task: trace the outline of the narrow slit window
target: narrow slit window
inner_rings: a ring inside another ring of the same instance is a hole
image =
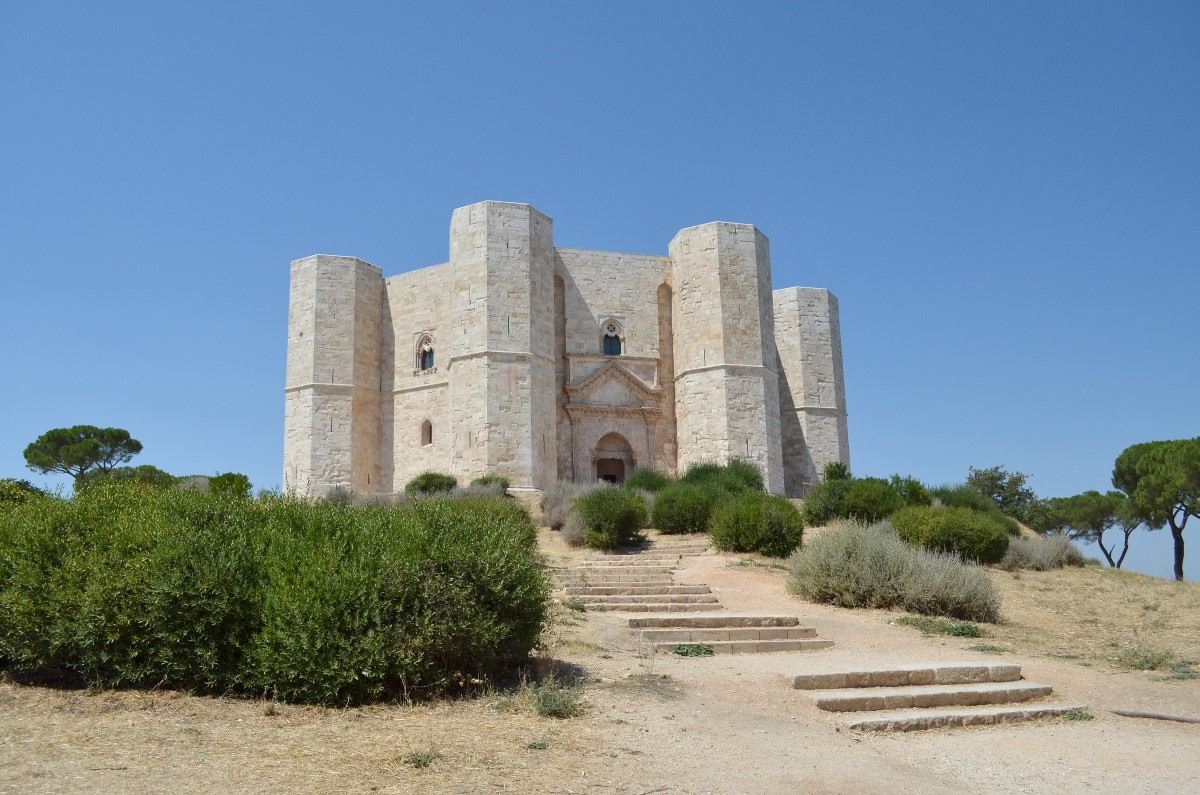
[[[429,420],[425,420],[422,424],[420,430],[420,434],[421,446],[427,446],[432,444],[433,437],[432,434],[432,424]]]

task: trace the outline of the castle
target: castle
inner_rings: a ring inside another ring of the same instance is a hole
[[[448,262],[385,278],[378,267],[352,256],[315,255],[292,262],[285,402],[284,487],[304,496],[323,496],[336,488],[370,496],[400,492],[411,478],[425,471],[450,473],[463,483],[487,474],[505,476],[517,492],[543,489],[558,480],[620,482],[635,466],[680,474],[691,463],[745,458],[759,465],[770,492],[799,497],[831,461],[849,462],[838,304],[826,289],[793,287],[772,291],[768,239],[752,225],[718,222],[682,229],[670,242],[667,255],[626,254],[555,247],[551,219],[528,204],[486,201],[453,211]]]

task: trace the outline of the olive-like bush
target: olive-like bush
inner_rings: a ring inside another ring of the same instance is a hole
[[[549,584],[538,559],[532,522],[513,499],[430,498],[399,507],[334,505],[273,497],[236,501],[201,492],[153,489],[131,483],[95,483],[72,500],[40,499],[0,514],[0,657],[13,671],[36,678],[111,687],[172,687],[203,692],[268,694],[283,700],[321,704],[345,704],[435,694],[505,675],[528,658],[548,615]]]
[[[909,506],[893,514],[890,521],[900,538],[912,544],[936,551],[955,553],[967,560],[987,564],[994,564],[1003,559],[1008,549],[1009,539],[1006,524],[990,512],[982,512],[960,507]]]
[[[457,479],[453,476],[435,472],[425,472],[415,477],[406,484],[405,491],[411,495],[425,495],[452,491],[457,485]]]
[[[633,543],[643,538],[641,531],[646,521],[646,507],[643,498],[631,490],[609,486],[593,489],[575,501],[573,511],[577,512],[585,528],[584,541],[587,546],[603,550],[611,550],[619,546]]]
[[[758,493],[747,493],[732,496],[715,507],[710,520],[709,534],[714,546],[722,550],[740,552],[758,552],[771,557],[787,557],[800,545],[804,527],[803,517],[790,501],[782,497]]]
[[[1010,538],[1008,549],[1004,557],[998,564],[999,568],[1009,571],[1024,569],[1043,571],[1068,567],[1083,567],[1087,561],[1078,548],[1069,540],[1061,535],[1052,537],[1030,539],[1019,537]]]
[[[235,499],[248,499],[251,495],[252,484],[248,476],[240,473],[232,472],[217,475],[209,478],[208,485],[210,493]]]
[[[665,475],[652,469],[638,467],[625,480],[623,484],[626,488],[639,489],[653,493],[657,493],[671,484],[671,480]]]
[[[708,529],[711,512],[718,490],[706,486],[687,483],[676,483],[664,489],[656,495],[651,524],[661,532],[669,534],[696,533],[704,532]]]
[[[904,505],[932,505],[932,496],[926,487],[918,480],[910,476],[901,476],[897,474],[891,477],[889,482],[892,487],[900,496]]]
[[[37,498],[47,496],[42,491],[26,480],[11,479],[5,478],[0,480],[0,511],[23,504]]]
[[[563,528],[572,506],[577,499],[589,490],[587,486],[565,481],[557,481],[543,491],[540,504],[541,511],[540,524],[555,530]]]
[[[978,566],[964,562],[956,555],[923,550],[901,541],[886,521],[870,526],[854,521],[837,521],[791,557],[788,589],[805,598],[842,607],[900,608],[918,613],[973,621],[996,622],[999,618],[1000,597],[987,574]]]

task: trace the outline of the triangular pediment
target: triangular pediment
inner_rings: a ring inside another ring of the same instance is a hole
[[[566,387],[572,404],[614,407],[642,407],[658,405],[661,390],[645,383],[628,369],[614,361],[606,364],[577,385]]]

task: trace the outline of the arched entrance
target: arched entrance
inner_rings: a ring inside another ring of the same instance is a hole
[[[596,480],[619,484],[623,482],[627,474],[634,468],[635,462],[630,444],[623,436],[615,432],[611,432],[600,439],[593,453],[593,460]]]

